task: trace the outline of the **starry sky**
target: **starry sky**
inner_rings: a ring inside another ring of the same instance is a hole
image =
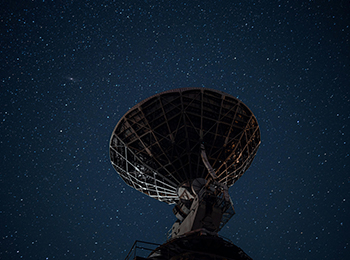
[[[109,139],[118,120],[136,103],[159,92],[180,87],[205,87],[224,91],[242,100],[255,114],[261,129],[262,143],[251,167],[229,191],[237,212],[220,233],[241,248],[254,259],[350,259],[350,174],[349,158],[350,84],[350,1],[284,1],[272,0],[222,1],[155,1],[151,0],[109,1],[44,1],[4,1],[0,12],[1,158],[0,259],[124,259],[136,239],[157,243],[165,242],[166,234],[175,220],[171,206],[154,200],[127,186],[113,169],[109,159]]]

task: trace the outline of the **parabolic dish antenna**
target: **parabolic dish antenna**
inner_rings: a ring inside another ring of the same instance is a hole
[[[179,188],[191,184],[195,180],[215,178],[216,181],[230,187],[243,175],[252,162],[260,144],[260,132],[257,120],[249,108],[237,98],[220,91],[203,88],[183,88],[163,92],[146,99],[131,108],[120,120],[114,130],[110,140],[110,158],[114,168],[128,185],[141,192],[151,197],[169,204],[173,204],[179,201]],[[205,159],[212,168],[212,174],[205,164]],[[202,149],[206,157],[203,160]],[[193,187],[198,190],[201,187]]]

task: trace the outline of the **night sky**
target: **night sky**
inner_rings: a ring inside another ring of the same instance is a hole
[[[247,1],[13,1],[1,4],[0,50],[1,108],[1,158],[0,259],[124,259],[136,239],[158,243],[165,242],[167,232],[175,220],[171,206],[154,200],[127,186],[112,167],[109,158],[109,139],[117,121],[136,103],[159,92],[180,87],[205,87],[224,91],[242,100],[255,114],[261,129],[262,143],[251,167],[229,191],[237,213],[220,232],[254,259],[350,259],[350,138],[350,1],[279,1],[275,0]]]

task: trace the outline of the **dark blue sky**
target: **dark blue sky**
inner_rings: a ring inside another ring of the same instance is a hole
[[[6,1],[0,10],[1,146],[1,228],[0,259],[124,259],[135,239],[159,243],[165,242],[165,233],[175,221],[171,207],[141,194],[127,186],[111,167],[108,148],[110,136],[117,122],[129,108],[141,100],[161,91],[182,87],[207,87],[224,91],[242,100],[255,113],[261,128],[262,144],[251,167],[229,191],[237,213],[219,234],[228,238],[254,259],[350,259],[350,219],[349,215],[350,187],[349,146],[350,94],[350,5],[348,1],[192,1]]]

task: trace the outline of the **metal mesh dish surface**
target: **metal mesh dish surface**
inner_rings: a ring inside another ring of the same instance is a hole
[[[248,168],[252,162],[260,144],[260,132],[258,123],[255,117],[245,104],[236,98],[223,92],[205,88],[184,88],[163,92],[146,99],[133,107],[120,120],[113,131],[110,141],[110,158],[114,168],[128,185],[149,196],[172,205],[178,201],[177,188],[185,182],[189,183],[196,178],[209,178],[208,172],[201,158],[200,144],[204,144],[208,159],[217,176],[216,180],[230,187],[239,179]]]

